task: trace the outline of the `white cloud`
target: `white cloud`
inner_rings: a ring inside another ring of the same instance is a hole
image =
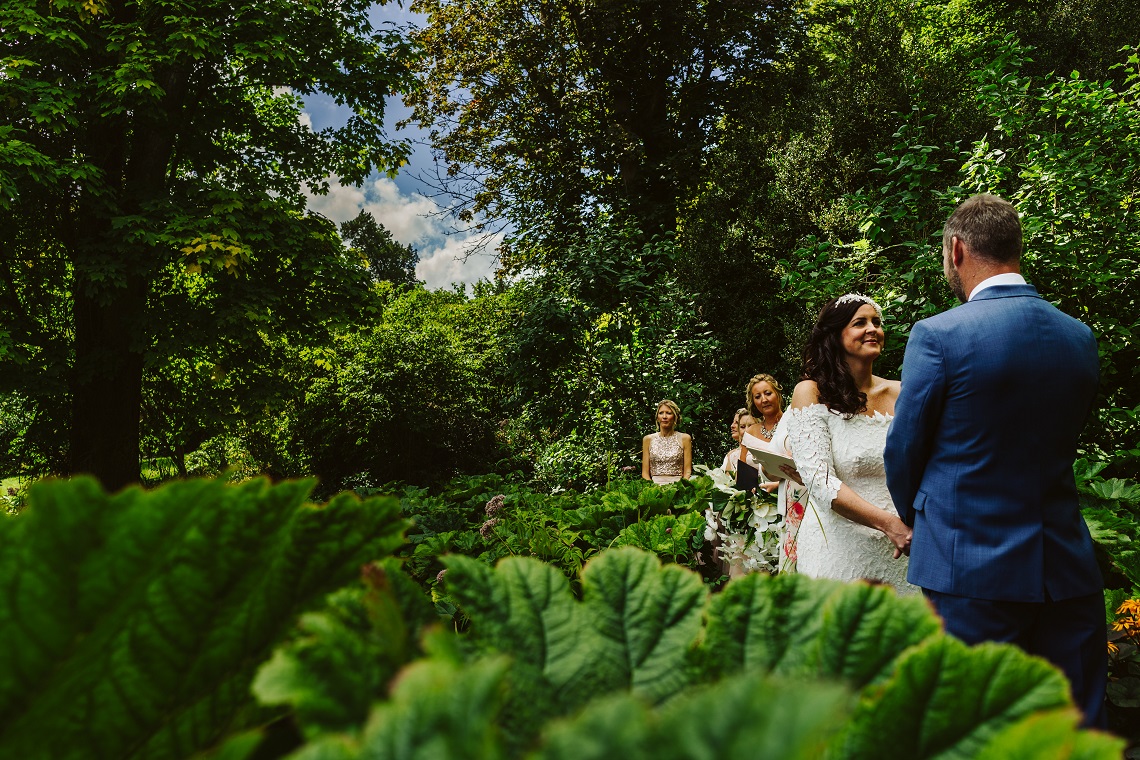
[[[468,255],[472,241],[472,235],[450,234],[445,220],[438,215],[439,207],[430,197],[405,194],[392,179],[382,178],[368,182],[361,188],[343,185],[332,176],[329,193],[323,196],[309,195],[309,208],[339,224],[357,216],[362,209],[370,212],[376,220],[389,230],[396,241],[416,248],[421,258],[415,270],[417,278],[423,280],[429,288],[449,288],[453,282],[473,283],[494,274],[496,260],[492,253],[501,240],[501,234],[489,240],[484,252]]]
[[[416,269],[417,278],[424,281],[428,288],[448,288],[454,282],[473,283],[480,279],[490,279],[496,270],[497,259],[491,253],[501,240],[502,235],[496,235],[482,251],[468,255],[470,240],[469,236],[462,237],[454,236],[446,240],[442,246],[429,251],[421,251],[421,257]]]
[[[405,195],[392,179],[382,178],[366,185],[368,202],[363,207],[391,232],[394,238],[401,243],[418,246],[442,235],[443,229],[441,221],[435,214],[440,210],[432,198]]]
[[[365,203],[365,196],[363,191],[359,188],[340,184],[334,176],[330,181],[330,188],[328,193],[324,195],[316,195],[309,193],[308,205],[310,210],[318,213],[339,224],[357,216]]]

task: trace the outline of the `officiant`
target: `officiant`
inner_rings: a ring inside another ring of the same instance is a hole
[[[753,375],[745,389],[746,410],[754,422],[746,428],[742,440],[742,445],[756,449],[769,449],[778,424],[783,414],[782,388],[772,375],[764,373]],[[750,486],[742,490],[749,490],[759,487],[770,493],[777,490],[781,476],[763,472],[763,468],[740,466],[737,472],[737,487]]]

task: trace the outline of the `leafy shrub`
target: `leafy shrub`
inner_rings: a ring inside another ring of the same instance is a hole
[[[607,489],[581,493],[569,491],[552,494],[541,493],[497,474],[456,479],[438,496],[430,496],[425,488],[404,488],[400,494],[402,508],[415,525],[408,534],[409,545],[401,552],[408,560],[405,570],[428,589],[433,587],[445,554],[463,554],[491,564],[506,556],[532,556],[558,567],[568,579],[575,583],[584,563],[597,552],[612,546],[635,546],[655,553],[669,561],[705,570],[712,581],[720,578],[711,565],[702,565],[704,510],[717,495],[709,478],[698,478],[663,487],[640,479],[611,481]]]
[[[346,494],[321,507],[303,503],[313,481],[270,484],[260,479],[235,487],[216,480],[181,480],[148,492],[133,488],[109,496],[90,478],[32,485],[25,511],[0,523],[0,756],[44,759],[186,757],[214,743],[227,732],[260,722],[267,716],[254,708],[249,691],[253,676],[300,612],[353,577],[361,563],[384,556],[400,545],[405,524],[394,498],[361,500]]]

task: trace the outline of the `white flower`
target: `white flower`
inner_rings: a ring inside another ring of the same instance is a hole
[[[722,541],[722,545],[719,550],[721,556],[726,562],[731,563],[740,559],[744,556],[745,551],[748,540],[747,535],[739,533],[723,533],[719,535]]]
[[[730,494],[740,493],[735,487],[735,477],[727,472],[722,468],[711,469],[703,465],[695,465],[694,469],[707,475],[712,481],[715,488],[720,491]]]
[[[757,540],[745,549],[743,553],[744,559],[743,565],[747,571],[751,572],[761,570],[771,571],[775,570],[779,557],[780,540],[775,532],[764,534],[757,534]]]
[[[747,524],[754,529],[758,534],[766,532],[774,526],[779,520],[779,512],[776,502],[758,498],[753,500],[752,511]]]
[[[717,536],[716,531],[719,526],[717,514],[711,506],[705,510],[704,515],[706,523],[706,527],[704,533],[704,540],[711,541]]]

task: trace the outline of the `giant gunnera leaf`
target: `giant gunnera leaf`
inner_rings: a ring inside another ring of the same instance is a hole
[[[321,507],[304,503],[313,481],[270,484],[262,479],[235,486],[216,480],[184,480],[149,491],[133,488],[108,496],[93,479],[80,478],[33,485],[23,514],[0,525],[0,758],[180,758],[213,744],[227,731],[244,727],[253,673],[300,613],[317,598],[352,579],[363,562],[385,556],[401,543],[404,527],[395,498],[363,501],[346,494]]]
[[[467,633],[442,632],[427,639],[429,656],[396,675],[391,688],[378,689],[368,721],[335,734],[321,733],[293,757],[308,760],[363,758],[624,758],[908,758],[1036,757],[1107,760],[1119,757],[1123,742],[1107,735],[1078,729],[1066,682],[1056,668],[1009,645],[968,647],[943,633],[934,614],[922,599],[899,599],[889,588],[789,576],[754,575],[730,582],[722,592],[711,596],[696,574],[630,546],[598,554],[582,571],[582,599],[575,599],[562,572],[533,558],[507,557],[495,567],[464,557],[447,557],[446,587],[471,619]],[[288,698],[303,724],[306,702]],[[319,669],[309,669],[309,680],[322,677]]]
[[[711,597],[706,633],[701,649],[704,667],[720,675],[746,670],[837,678],[859,687],[885,675],[902,651],[940,632],[940,624],[922,597],[898,598],[891,587],[861,583],[849,584],[792,574],[770,576],[755,574],[733,581],[719,594]]]

